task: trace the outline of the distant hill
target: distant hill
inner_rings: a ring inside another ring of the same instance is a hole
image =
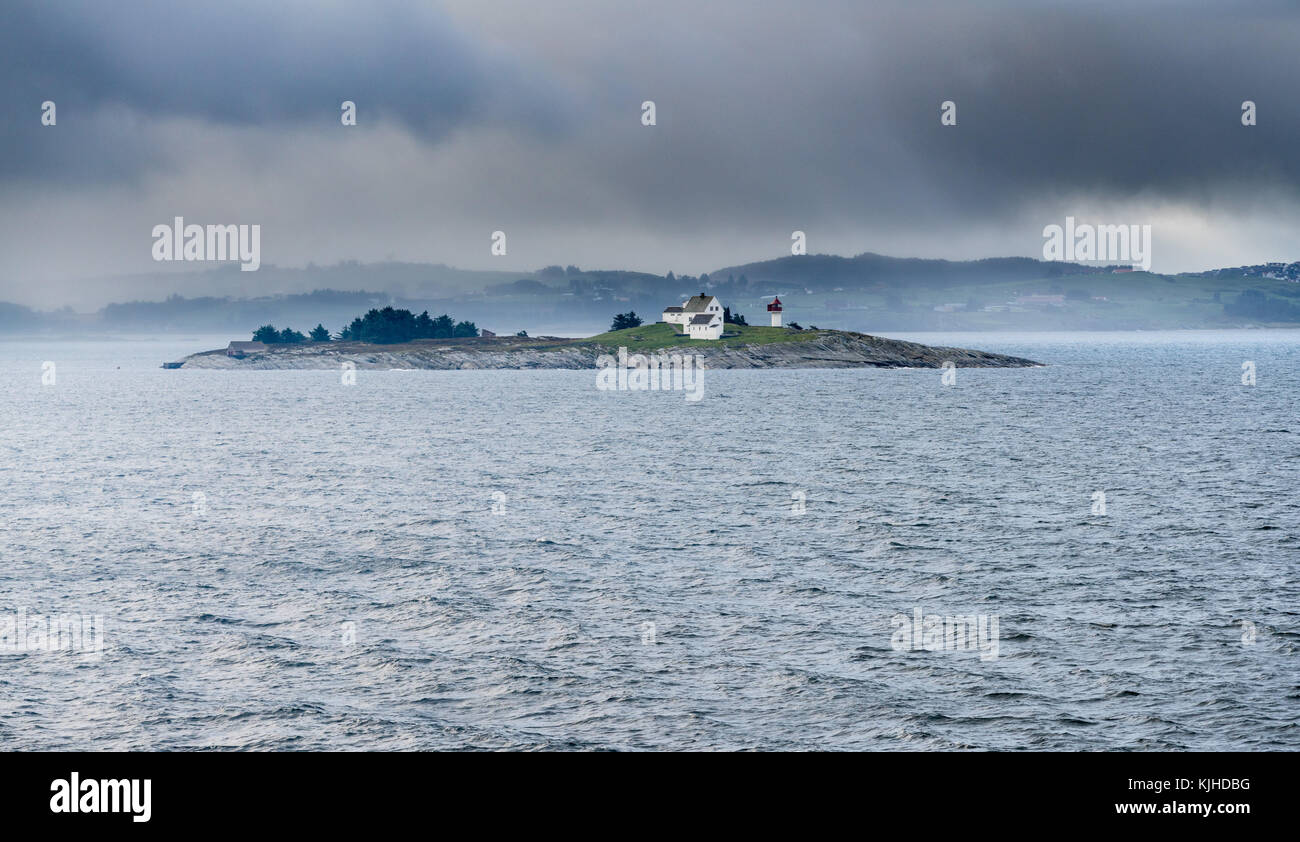
[[[1101,268],[1015,257],[960,261],[892,257],[871,253],[865,253],[852,257],[825,255],[792,256],[723,268],[708,274],[711,279],[745,277],[752,283],[797,284],[814,291],[838,288],[863,289],[881,286],[894,287],[920,286],[940,288],[957,284],[987,283],[1066,276],[1108,273],[1113,267]]]
[[[1300,261],[1289,263],[1277,262],[1232,268],[1217,269],[1196,273],[1183,273],[1190,276],[1212,276],[1216,277],[1231,276],[1254,277],[1295,282],[1300,282]]]
[[[305,331],[320,322],[333,332],[371,307],[392,306],[472,321],[495,332],[584,336],[608,329],[613,314],[632,310],[652,324],[666,307],[699,292],[708,292],[755,325],[766,324],[766,303],[779,294],[785,306],[785,322],[851,331],[1119,329],[1202,328],[1269,325],[1300,326],[1300,263],[1270,263],[1173,275],[1014,257],[961,261],[892,257],[867,252],[851,257],[828,255],[788,256],[725,267],[696,276],[551,266],[532,272],[481,272],[436,265],[391,263],[281,269],[268,266],[253,274],[226,267],[212,270],[217,288],[226,283],[284,291],[277,295],[168,296],[106,305],[92,313],[36,312],[17,305],[0,303],[0,331],[66,330],[136,332],[201,331],[228,332],[237,339],[268,322]],[[164,277],[174,290],[177,275],[158,275],[149,281],[162,288]],[[214,278],[191,272],[185,277],[207,279],[193,288],[210,288]]]

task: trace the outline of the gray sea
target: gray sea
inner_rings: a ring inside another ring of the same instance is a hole
[[[951,386],[934,370],[706,371],[702,401],[674,392],[599,392],[593,371],[359,371],[349,387],[337,371],[163,371],[159,364],[230,338],[0,341],[0,749],[114,749],[1300,749],[1300,416],[1300,331],[913,335],[902,337],[1032,357],[1046,368],[960,370]],[[903,640],[923,618],[974,617],[998,629],[994,646],[961,648],[961,637]],[[81,639],[55,649],[29,630],[59,614],[83,622]],[[1243,363],[1254,362],[1256,385],[1242,385]]]

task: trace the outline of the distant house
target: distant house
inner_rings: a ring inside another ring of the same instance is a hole
[[[720,338],[723,330],[723,307],[716,297],[702,293],[691,297],[680,306],[670,306],[663,311],[663,321],[669,323],[683,325],[683,333],[694,339],[704,339],[715,340]]]
[[[238,358],[242,358],[248,354],[267,351],[269,346],[259,341],[231,341],[226,352],[228,357]]]
[[[495,338],[497,335],[493,332],[489,330],[485,329],[480,329],[480,336],[487,338]]]

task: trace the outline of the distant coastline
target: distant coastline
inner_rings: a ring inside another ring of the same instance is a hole
[[[778,294],[786,305],[786,319],[834,329],[894,332],[1233,329],[1249,327],[1300,328],[1300,262],[1270,263],[1172,275],[1022,258],[994,258],[960,261],[891,257],[868,252],[851,257],[831,255],[788,256],[726,267],[696,276],[552,266],[532,271],[461,270],[436,264],[352,263],[296,269],[263,264],[256,274],[262,295],[246,298],[246,274],[233,267],[197,272],[158,272],[130,277],[125,301],[69,296],[69,307],[43,312],[0,300],[0,334],[240,333],[262,323],[340,326],[370,308],[386,306],[451,314],[503,334],[527,327],[532,332],[571,336],[600,331],[614,309],[657,314],[666,303],[703,290],[719,297],[734,313],[765,321],[765,304]],[[40,300],[57,301],[43,285]],[[117,281],[93,286],[118,290]]]

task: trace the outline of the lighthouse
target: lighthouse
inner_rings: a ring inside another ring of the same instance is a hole
[[[782,305],[778,297],[774,297],[774,300],[767,307],[770,317],[772,327],[781,327],[781,321]]]

